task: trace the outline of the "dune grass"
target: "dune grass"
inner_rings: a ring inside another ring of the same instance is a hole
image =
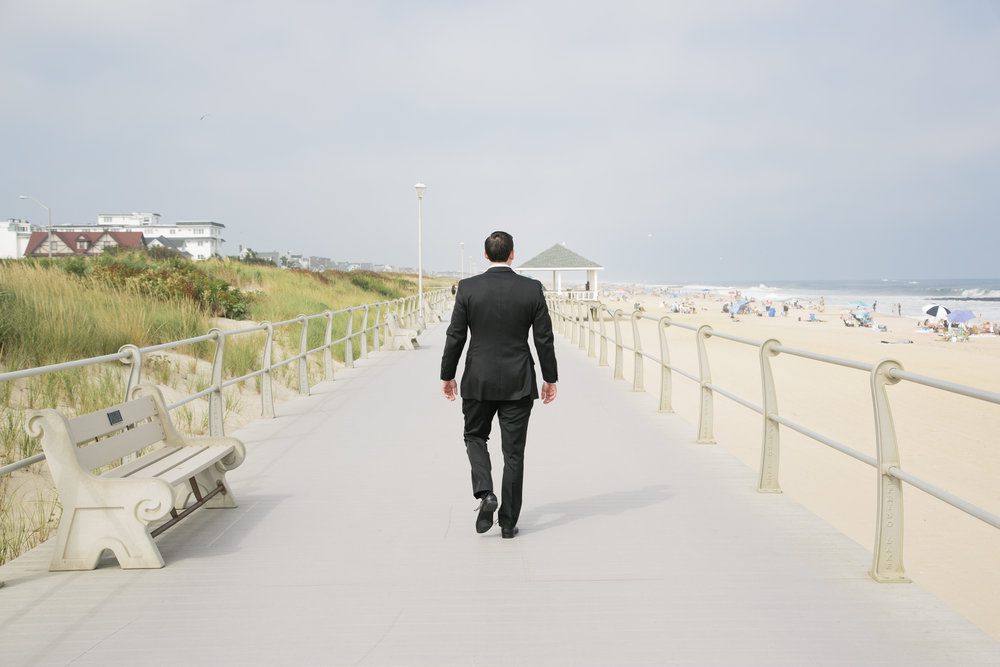
[[[249,320],[274,322],[403,297],[416,292],[416,277],[393,274],[325,272],[321,274],[217,260],[182,266],[187,275],[201,271],[204,277],[178,283],[183,289],[171,293],[170,267],[141,257],[121,260],[102,258],[93,266],[82,260],[33,262],[25,261],[0,261],[0,372],[112,354],[128,343],[142,347],[204,335],[215,323],[211,312],[219,312],[218,301],[192,292],[191,284],[208,285],[219,294],[241,294],[238,312]],[[52,373],[18,381],[0,383],[0,466],[40,453],[39,443],[27,437],[23,426],[27,408],[57,407],[70,415],[88,413],[124,400],[127,366],[113,363]],[[58,524],[61,509],[51,487],[41,491],[12,488],[11,475],[0,479],[0,565],[46,539]],[[143,358],[145,380],[195,393],[211,384],[204,368],[214,353],[215,343],[204,342],[177,349],[174,354],[151,354]],[[264,331],[227,337],[223,371],[226,378],[240,377],[261,367]],[[296,323],[276,329],[273,363],[298,354],[301,326]],[[184,405],[173,414],[176,426],[190,434],[207,433],[207,413]],[[327,319],[318,318],[308,323],[307,346],[313,350],[324,343]],[[285,365],[273,373],[276,381],[294,389],[298,384],[297,364]],[[310,385],[322,380],[322,355],[311,355],[307,365]],[[342,312],[333,317],[332,340],[344,337],[349,316]],[[242,399],[236,391],[225,390],[225,413],[239,409]],[[363,309],[354,310],[353,332],[362,327]],[[333,358],[344,360],[344,343],[334,345]],[[446,282],[425,280],[425,290]],[[361,353],[357,338],[353,346],[355,358]],[[259,391],[260,377],[249,382]],[[369,312],[369,325],[374,323],[374,308]]]
[[[11,369],[42,365],[114,353],[123,345],[130,343],[141,346],[204,334],[210,326],[210,318],[193,303],[179,299],[155,300],[128,289],[102,288],[61,271],[21,262],[6,262],[0,268],[0,367]]]

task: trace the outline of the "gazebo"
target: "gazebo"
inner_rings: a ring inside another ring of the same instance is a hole
[[[587,298],[592,298],[597,292],[597,271],[605,268],[595,263],[570,250],[563,244],[557,244],[516,267],[518,273],[541,271],[553,271],[553,287],[557,293],[562,293],[562,272],[569,271],[585,271],[590,290],[583,295]]]

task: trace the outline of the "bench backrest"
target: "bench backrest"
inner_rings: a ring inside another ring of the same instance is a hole
[[[396,335],[397,331],[401,328],[400,322],[397,314],[393,312],[389,312],[386,319],[389,329],[390,335]]]
[[[70,433],[80,465],[87,470],[94,470],[164,440],[166,436],[153,396],[147,395],[131,401],[95,412],[69,419]]]

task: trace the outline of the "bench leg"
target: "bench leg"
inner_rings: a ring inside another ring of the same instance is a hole
[[[414,347],[411,338],[408,336],[397,334],[392,339],[390,345],[390,349],[394,351],[402,349],[410,350],[414,350]]]
[[[221,483],[225,490],[211,498],[205,503],[204,508],[236,508],[237,504],[231,489],[228,484],[224,473],[213,467],[205,470],[189,480],[189,485],[179,489],[178,497],[183,496],[185,502],[193,496],[194,500],[199,501],[206,495]]]
[[[163,568],[164,561],[145,524],[141,522],[123,507],[76,507],[64,512],[57,534],[50,570],[94,570],[104,549],[112,550],[123,569],[148,568]]]

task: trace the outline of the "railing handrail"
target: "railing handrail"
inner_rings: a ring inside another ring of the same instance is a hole
[[[620,323],[626,314],[622,309],[612,310],[601,302],[587,301],[587,317],[583,318],[579,300],[566,295],[549,295],[550,309],[557,321],[557,329],[566,334],[569,329],[574,341],[583,339],[585,326],[592,339],[598,338],[601,346],[601,365],[607,365],[607,343],[614,342],[616,353],[614,379],[625,379],[622,367],[623,351],[634,352],[633,390],[642,390],[642,360],[648,359],[661,366],[660,412],[671,412],[672,371],[699,384],[701,400],[698,429],[698,443],[712,443],[712,395],[717,393],[763,416],[764,426],[758,492],[781,493],[777,481],[779,424],[874,468],[879,472],[879,501],[877,509],[877,532],[871,576],[878,581],[908,581],[902,566],[902,481],[996,528],[1000,528],[1000,517],[902,470],[899,464],[895,432],[885,386],[904,381],[1000,405],[1000,393],[968,386],[905,371],[897,361],[887,359],[874,364],[784,346],[774,339],[758,341],[714,330],[706,325],[698,326],[674,321],[668,316],[656,317],[637,310],[629,316],[633,324],[633,344],[627,345],[622,338]],[[774,379],[770,369],[770,357],[784,354],[812,361],[859,370],[869,374],[876,421],[876,457],[872,457],[778,414]],[[712,383],[704,340],[717,338],[757,348],[759,352],[764,405],[760,406]],[[697,375],[683,370],[670,363],[665,331],[671,326],[695,332],[700,371]],[[644,351],[636,322],[641,319],[656,322],[660,340],[660,356]],[[605,327],[605,314],[614,324],[614,335],[608,334]]]
[[[329,354],[334,345],[345,343],[351,358],[346,364],[353,365],[353,351],[350,347],[351,340],[364,336],[360,351],[362,359],[368,357],[367,334],[373,332],[376,351],[380,349],[379,334],[387,324],[386,319],[391,310],[411,314],[416,296],[411,295],[397,299],[368,303],[310,315],[304,315],[274,323],[265,321],[253,326],[229,331],[213,328],[209,333],[181,340],[162,343],[141,348],[126,344],[117,353],[0,373],[0,382],[4,382],[115,361],[132,365],[124,395],[141,380],[143,355],[209,341],[216,341],[216,353],[213,363],[211,385],[166,406],[170,411],[200,398],[209,397],[209,429],[211,435],[225,435],[222,415],[222,390],[254,377],[262,377],[262,417],[274,417],[273,391],[271,387],[271,372],[296,361],[300,364],[300,394],[309,392],[308,375],[305,371],[309,355],[324,352],[324,380],[333,380],[332,359]],[[267,332],[261,368],[235,378],[222,379],[225,341],[231,337],[260,332]],[[297,354],[277,362],[270,361],[274,331],[277,327],[302,325],[300,350]],[[304,343],[309,321],[326,318],[327,328],[324,345],[307,350]],[[0,477],[44,460],[44,452],[0,466]],[[450,294],[448,287],[424,291],[424,301],[431,309],[440,307]],[[348,334],[334,341],[330,335],[334,315],[349,313]],[[364,311],[364,321],[358,330],[353,330],[354,312]],[[373,307],[377,315],[369,324],[368,314]]]

